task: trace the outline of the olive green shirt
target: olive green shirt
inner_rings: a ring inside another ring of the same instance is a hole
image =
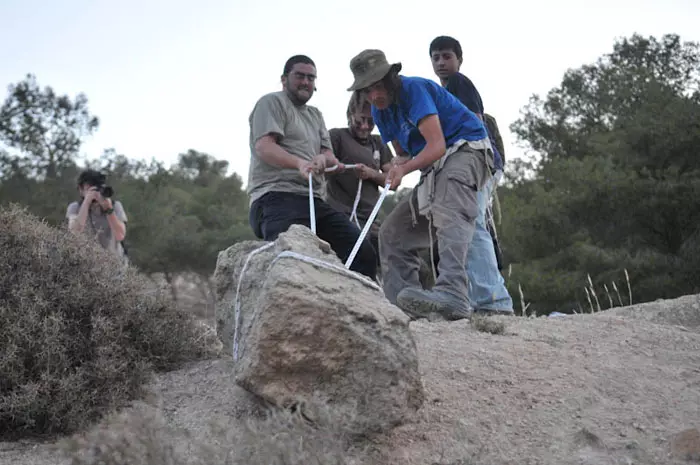
[[[334,128],[329,131],[334,153],[339,162],[345,164],[354,164],[361,163],[375,170],[380,171],[382,166],[391,162],[393,156],[387,145],[383,144],[380,135],[370,135],[371,140],[363,141],[356,139],[348,128]],[[350,215],[353,207],[359,184],[359,178],[353,169],[337,174],[331,174],[327,177],[328,203],[338,211]],[[365,222],[369,217],[380,196],[378,185],[374,180],[363,180],[357,211],[358,218]]]
[[[280,91],[267,94],[259,99],[249,117],[250,131],[249,145],[251,154],[247,188],[251,204],[266,193],[273,192],[284,192],[304,195],[308,195],[308,178],[304,178],[297,169],[279,168],[266,163],[256,154],[255,143],[262,137],[268,135],[279,135],[278,144],[291,155],[310,161],[321,152],[322,148],[332,149],[330,139],[321,112],[315,107],[309,105],[295,106],[284,91]],[[314,196],[325,200],[326,194],[326,184],[324,176],[313,175]]]

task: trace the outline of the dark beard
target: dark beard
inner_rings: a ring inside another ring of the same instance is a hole
[[[355,129],[351,128],[350,130],[352,137],[363,144],[367,144],[371,135],[372,134],[368,133],[367,137],[361,138],[363,137],[359,137]]]
[[[297,92],[292,92],[291,90],[287,90],[287,94],[294,105],[299,106],[306,104],[311,97],[307,99],[303,100],[295,93]]]

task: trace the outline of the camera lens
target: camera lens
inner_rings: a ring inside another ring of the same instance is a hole
[[[100,189],[101,195],[106,198],[108,198],[112,197],[114,192],[112,187],[107,185],[103,185]]]

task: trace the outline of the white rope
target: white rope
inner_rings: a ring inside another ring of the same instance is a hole
[[[309,174],[309,198],[310,220],[311,231],[316,235],[316,221],[314,200],[313,189],[313,174],[311,171]],[[339,167],[339,165],[335,165],[329,168],[325,168],[325,172],[331,172],[337,170]],[[345,169],[353,169],[357,166],[354,164],[345,165]],[[359,197],[359,191],[356,197],[360,198]],[[359,228],[359,222],[358,225]]]
[[[313,190],[312,181],[313,177],[313,173],[311,171],[309,174],[309,199],[310,217],[310,221],[311,231],[316,235],[316,225],[315,210]]]
[[[334,165],[334,166],[326,168],[325,167],[325,172],[332,172],[338,169],[340,165]],[[344,169],[353,169],[358,165],[354,164],[346,164],[345,166],[344,164]]]
[[[267,249],[273,246],[275,242],[270,242],[250,252],[246,258],[243,267],[239,276],[236,290],[236,294],[234,306],[234,323],[233,346],[232,348],[234,361],[238,359],[238,338],[240,322],[240,290],[244,274],[250,260],[254,255]]]
[[[350,220],[355,222],[359,229],[363,229],[359,222],[357,214],[357,208],[358,208],[361,195],[363,180],[359,178],[358,187],[351,213]]]
[[[309,173],[309,198],[310,220],[311,229],[314,234],[316,234],[316,229],[315,208],[313,196],[312,177],[312,173]],[[356,214],[357,207],[359,203],[362,185],[362,180],[360,179],[350,220],[355,222],[359,229],[361,226]],[[336,171],[340,165],[335,165],[325,169],[325,173]],[[354,164],[348,164],[343,166],[346,169],[353,169],[358,165]]]
[[[375,218],[387,194],[388,194],[391,181],[388,181],[385,185],[384,189],[379,199],[375,205],[371,213],[369,218],[361,232],[361,233],[352,250],[352,251],[345,264],[345,268],[349,269],[355,257]]]
[[[381,290],[379,286],[371,280],[360,274],[335,264],[301,254],[291,251],[283,251],[273,259],[272,264],[282,258],[293,258],[324,268],[335,271],[339,273],[357,280],[377,291]]]
[[[350,218],[350,221],[354,221],[360,230],[362,227],[359,222],[357,215],[357,210],[361,194],[362,184],[363,180],[359,179],[358,187],[355,198],[352,211]],[[326,173],[334,171],[338,169],[340,165],[335,165],[325,169]],[[352,169],[356,168],[357,164],[346,164],[343,169]]]

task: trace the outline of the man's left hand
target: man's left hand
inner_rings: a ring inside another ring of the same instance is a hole
[[[319,174],[323,174],[325,170],[326,166],[326,162],[327,160],[325,154],[320,154],[315,156],[311,161],[314,173]]]
[[[110,198],[104,198],[102,195],[98,193],[97,196],[97,201],[102,208],[104,210],[108,210],[112,208],[113,204]]]
[[[376,171],[362,163],[357,163],[355,169],[359,178],[364,180],[369,179],[373,179],[376,175]]]

